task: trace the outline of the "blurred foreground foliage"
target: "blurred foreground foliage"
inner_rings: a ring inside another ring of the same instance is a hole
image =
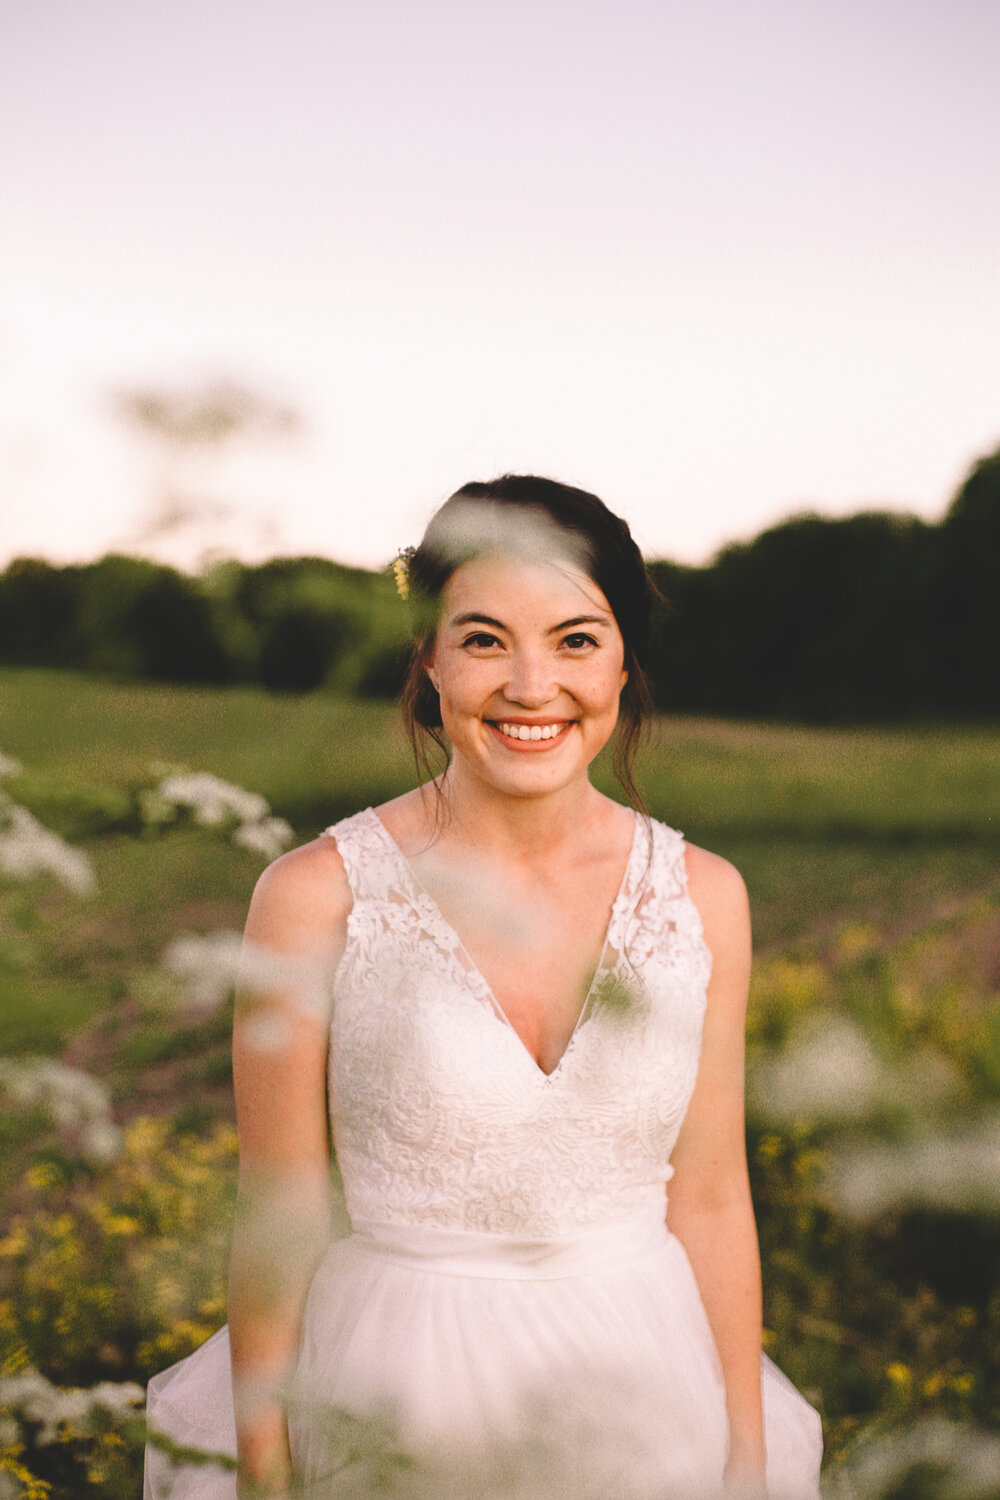
[[[995,856],[1000,757],[989,738],[860,736],[706,723],[669,726],[646,780],[654,811],[721,848],[748,874],[762,946],[753,986],[748,1042],[748,1139],[765,1274],[767,1350],[824,1414],[831,1494],[870,1499],[1000,1494],[991,1434],[1000,1434],[1000,1039],[1000,874]],[[69,1093],[73,1070],[101,1084],[120,1136],[89,1156],[67,1110],[61,1124],[50,1103],[63,1075],[53,1071],[33,1104],[5,1095],[1,1117],[0,1396],[42,1382],[42,1397],[8,1396],[9,1416],[0,1415],[0,1472],[13,1495],[133,1497],[140,1489],[142,1428],[132,1385],[187,1353],[224,1320],[224,1287],[235,1178],[224,981],[208,1008],[192,1008],[164,953],[180,933],[201,935],[210,956],[213,936],[238,929],[262,854],[236,841],[236,820],[202,824],[194,805],[165,816],[148,794],[184,763],[242,779],[310,833],[313,813],[334,816],[402,788],[408,776],[405,744],[370,710],[307,699],[269,721],[265,695],[120,688],[42,673],[0,675],[16,706],[3,746],[31,765],[0,770],[7,793],[90,858],[97,886],[88,894],[41,876],[29,883],[0,879],[0,1051],[59,1062]],[[155,743],[169,763],[151,772],[145,756]]]

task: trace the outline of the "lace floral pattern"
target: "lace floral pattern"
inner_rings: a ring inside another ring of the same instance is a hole
[[[330,1066],[332,1127],[351,1220],[406,1222],[502,1233],[549,1236],[624,1218],[660,1199],[671,1172],[669,1160],[694,1085],[710,964],[697,910],[687,893],[682,836],[660,823],[637,820],[635,840],[608,927],[604,957],[580,1022],[558,1066],[547,1076],[498,1010],[484,979],[374,812],[368,809],[326,830],[337,842],[354,898],[345,952],[335,977]]]

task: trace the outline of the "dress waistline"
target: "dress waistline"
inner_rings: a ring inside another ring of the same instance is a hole
[[[651,1212],[557,1236],[528,1236],[457,1229],[421,1224],[357,1220],[346,1245],[357,1251],[402,1266],[438,1274],[495,1279],[556,1279],[583,1275],[631,1262],[661,1250],[670,1239],[661,1206]]]

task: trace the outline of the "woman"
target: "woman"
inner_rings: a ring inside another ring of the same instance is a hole
[[[439,510],[407,568],[419,629],[404,699],[412,734],[426,766],[427,735],[449,748],[445,771],[413,792],[342,822],[268,868],[255,891],[246,930],[250,945],[286,958],[290,978],[240,1002],[234,1036],[234,1072],[241,1150],[241,1191],[231,1270],[229,1335],[239,1437],[239,1494],[455,1497],[615,1497],[628,1500],[743,1492],[813,1496],[821,1444],[816,1415],[761,1353],[760,1273],[743,1142],[743,1028],[751,950],[745,889],[731,865],[593,788],[588,770],[617,729],[618,776],[635,804],[632,762],[641,722],[652,589],[627,527],[594,496],[538,477],[512,476],[463,488]],[[151,1422],[202,1448],[231,1444],[225,1337],[221,1336],[151,1386]],[[147,1470],[147,1494],[223,1497],[236,1491],[232,1473],[184,1468],[178,1488],[155,1461]],[[328,1117],[352,1232],[330,1245]],[[303,1001],[303,974],[333,971],[331,1014]]]

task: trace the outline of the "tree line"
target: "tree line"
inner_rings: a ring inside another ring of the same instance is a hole
[[[674,711],[831,723],[939,718],[995,719],[1000,713],[1000,586],[1000,449],[974,464],[941,521],[931,524],[910,515],[872,511],[838,519],[800,515],[723,550],[705,567],[655,561],[650,568],[662,597],[656,620],[650,685],[658,708]],[[218,562],[194,577],[138,557],[111,554],[94,563],[57,567],[39,558],[17,558],[0,575],[0,663],[70,668],[122,677],[188,683],[259,683],[274,691],[305,692],[320,688],[372,698],[397,692],[406,661],[409,617],[389,574],[349,568],[319,557],[279,558],[258,565]]]

